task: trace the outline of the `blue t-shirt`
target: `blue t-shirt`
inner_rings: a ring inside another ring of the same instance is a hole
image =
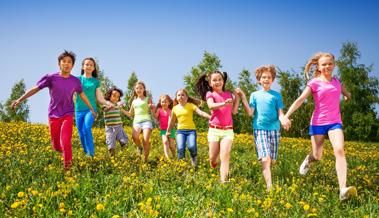
[[[277,92],[272,90],[265,91],[263,90],[259,90],[251,94],[249,103],[250,107],[254,109],[253,126],[254,130],[280,130],[280,124],[278,114],[278,110],[283,108],[283,104],[281,95]]]

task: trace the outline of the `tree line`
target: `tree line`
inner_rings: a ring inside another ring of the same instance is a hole
[[[370,75],[373,69],[373,65],[368,66],[358,63],[361,54],[358,49],[357,43],[353,42],[344,42],[341,47],[339,57],[336,61],[336,66],[335,75],[352,95],[351,99],[344,101],[341,98],[341,108],[342,118],[346,140],[373,141],[379,141],[379,119],[375,110],[375,106],[379,103],[379,83],[378,79]],[[281,88],[280,92],[285,106],[284,111],[286,111],[289,107],[302,92],[307,82],[304,76],[303,72],[285,71],[277,68],[277,76],[276,80]],[[0,103],[0,121],[4,122],[19,121],[29,122],[29,107],[26,100],[16,110],[12,110],[10,106],[12,101],[18,98],[25,93],[26,89],[23,78],[20,81],[13,86],[10,97],[4,104]],[[222,68],[221,61],[217,55],[205,51],[201,62],[192,68],[189,72],[184,75],[184,85],[190,96],[200,99],[195,90],[195,84],[200,75],[206,72],[211,72]],[[282,136],[289,137],[308,137],[308,129],[313,109],[313,101],[310,96],[304,103],[292,116],[292,128],[288,131],[282,131]],[[253,73],[244,68],[239,74],[237,81],[227,80],[226,89],[231,91],[238,87],[242,89],[248,96],[253,92],[259,89],[259,84],[253,82],[252,77]],[[234,131],[237,133],[252,133],[252,120],[243,109],[241,104],[238,115],[233,117],[234,125]],[[132,96],[134,83],[138,81],[137,73],[132,72],[128,80],[128,84],[124,93],[123,100],[126,104],[127,110],[130,105],[130,97]],[[99,79],[101,83],[101,89],[103,93],[115,84],[96,66],[99,70]],[[208,128],[208,121],[195,116],[194,118],[198,131],[206,131]],[[94,124],[97,127],[104,127],[103,111],[98,104],[98,118]],[[124,125],[131,126],[133,121],[125,116],[123,119]],[[203,110],[210,111],[205,103],[201,105]]]

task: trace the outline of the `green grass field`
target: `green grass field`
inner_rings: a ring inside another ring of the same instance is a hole
[[[105,143],[105,134],[103,129],[94,129],[95,149],[95,159],[88,158],[83,153],[76,130],[73,137],[73,168],[66,173],[63,169],[61,154],[51,150],[48,126],[23,123],[0,123],[0,211],[1,217],[221,217],[379,217],[379,147],[378,143],[346,142],[345,148],[348,165],[348,185],[356,185],[358,192],[358,197],[349,201],[340,203],[333,151],[330,144],[326,142],[322,161],[312,166],[307,176],[301,177],[298,173],[298,167],[310,149],[310,140],[283,138],[280,145],[278,163],[272,168],[274,188],[270,193],[266,192],[260,165],[257,160],[252,136],[244,134],[236,135],[232,149],[230,171],[230,183],[219,184],[219,172],[209,167],[206,133],[198,133],[199,167],[195,172],[188,161],[164,160],[163,150],[157,129],[155,129],[151,140],[152,148],[149,164],[142,164],[135,145],[130,143],[125,150],[117,147],[115,158],[109,158]],[[125,128],[129,137],[132,130]]]

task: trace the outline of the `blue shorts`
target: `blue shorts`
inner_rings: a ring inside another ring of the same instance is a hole
[[[309,130],[309,135],[325,135],[329,132],[328,131],[336,129],[342,129],[342,124],[338,123],[333,123],[335,124],[321,125],[310,125]]]

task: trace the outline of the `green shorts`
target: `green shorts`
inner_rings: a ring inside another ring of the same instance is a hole
[[[171,129],[171,131],[170,138],[174,138],[175,140],[175,133],[176,133],[175,129]],[[160,130],[160,136],[166,135],[167,130]]]
[[[209,128],[208,133],[208,142],[219,142],[224,138],[228,138],[233,141],[234,137],[234,134],[233,129],[224,130],[212,128]]]

